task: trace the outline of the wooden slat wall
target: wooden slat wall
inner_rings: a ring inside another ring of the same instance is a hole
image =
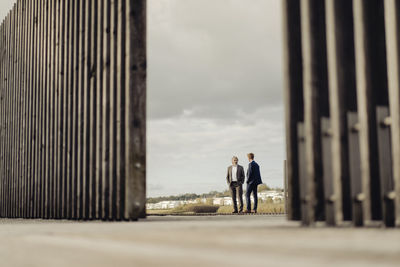
[[[146,0],[85,0],[43,0],[27,1],[19,0],[0,25],[0,216],[22,218],[132,220],[145,216],[146,116]]]
[[[286,84],[285,88],[287,145],[289,188],[289,219],[302,220],[303,224],[310,225],[319,220],[323,220],[329,225],[340,225],[348,221],[357,226],[369,225],[378,222],[387,226],[400,226],[400,124],[399,119],[400,109],[399,54],[400,4],[394,0],[327,0],[323,1],[309,0],[285,0],[283,5],[284,15],[285,74]]]
[[[300,1],[296,0],[283,0],[283,7],[284,57],[284,84],[285,108],[286,112],[285,116],[286,122],[286,144],[287,166],[288,192],[287,214],[289,220],[301,220],[300,187],[300,176],[298,152],[299,148],[298,139],[298,123],[304,121],[303,92],[302,56],[300,17]]]

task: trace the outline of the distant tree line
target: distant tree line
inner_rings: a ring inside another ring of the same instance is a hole
[[[217,197],[227,197],[231,196],[229,190],[226,190],[222,192],[216,191],[211,191],[208,193],[198,194],[192,193],[188,193],[176,196],[169,196],[155,197],[147,198],[147,203],[157,203],[163,201],[178,201],[191,200],[207,198],[206,199]],[[258,192],[270,190],[272,190],[273,189],[265,184],[263,184],[258,186]],[[280,188],[275,188],[274,190],[280,191],[284,191]]]

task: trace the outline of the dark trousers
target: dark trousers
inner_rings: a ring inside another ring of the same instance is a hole
[[[246,192],[246,196],[247,210],[250,211],[251,209],[251,202],[250,197],[251,193],[253,193],[254,201],[254,210],[257,211],[258,200],[257,193],[257,189],[258,185],[256,184],[248,184],[247,187]]]
[[[230,190],[233,202],[233,205],[234,211],[238,211],[237,202],[237,197],[239,201],[239,211],[242,212],[243,210],[243,197],[242,199],[243,192],[242,185],[236,182],[232,182],[230,186]]]

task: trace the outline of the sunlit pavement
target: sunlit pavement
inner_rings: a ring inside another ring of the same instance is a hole
[[[400,266],[400,229],[366,228],[361,229],[347,228],[330,228],[324,227],[304,228],[295,222],[287,222],[284,216],[234,216],[205,216],[197,217],[153,216],[137,222],[85,222],[0,219],[0,266],[99,266],[256,266]]]

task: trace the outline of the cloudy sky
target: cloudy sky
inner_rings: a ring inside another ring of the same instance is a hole
[[[247,169],[246,153],[253,152],[256,156],[256,161],[260,164],[263,181],[272,186],[283,186],[283,161],[285,156],[282,89],[281,12],[280,0],[148,0],[148,171],[147,182],[148,196],[155,196],[188,193],[199,193],[226,189],[225,177],[227,167],[230,163],[232,155],[238,155],[240,163]],[[14,0],[0,0],[0,20],[4,17]]]
[[[254,152],[261,167],[263,181],[272,186],[282,186],[284,151],[284,140],[282,90],[281,11],[280,0],[148,0],[148,55],[149,59],[148,90],[148,195],[152,196],[190,192],[207,192],[211,190],[222,190],[226,188],[225,177],[232,155],[239,156],[239,164],[247,165],[246,152]]]

